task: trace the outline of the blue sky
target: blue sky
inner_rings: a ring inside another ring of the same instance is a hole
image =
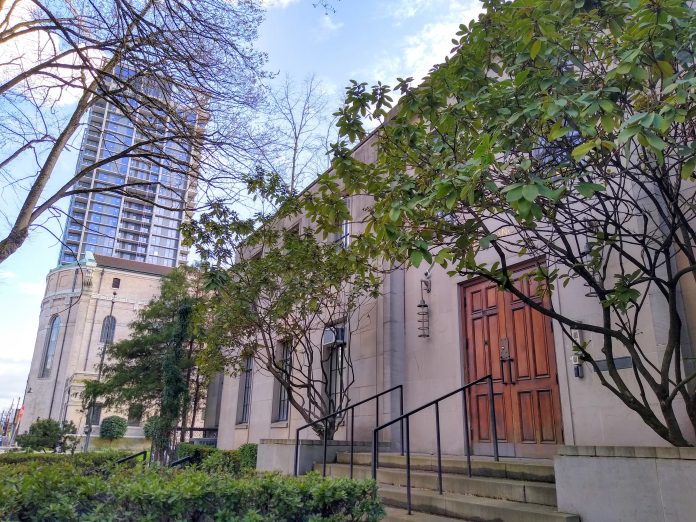
[[[259,48],[269,54],[268,69],[299,81],[314,73],[332,99],[331,107],[337,106],[344,88],[351,79],[372,83],[379,80],[392,85],[396,77],[422,77],[432,65],[441,62],[449,52],[459,24],[468,22],[480,12],[480,3],[476,0],[332,0],[336,12],[326,14],[322,8],[313,6],[313,0],[265,0],[268,10],[258,43]],[[23,394],[35,341],[38,318],[46,274],[57,265],[58,244],[48,231],[36,230],[18,252],[0,266],[0,409],[8,407],[13,399]],[[63,155],[55,184],[74,172],[76,155],[72,153]],[[0,194],[0,205],[12,205],[11,196]],[[57,222],[48,221],[47,228],[55,232],[59,230]],[[0,232],[5,233],[7,228],[5,223],[0,223]]]

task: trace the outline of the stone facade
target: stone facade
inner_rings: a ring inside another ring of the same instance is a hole
[[[102,333],[104,319],[111,314],[115,319],[114,343],[129,336],[129,325],[136,317],[138,310],[159,294],[161,278],[170,268],[99,256],[87,256],[85,260],[56,268],[47,274],[45,294],[41,304],[39,327],[25,394],[25,411],[19,431],[25,433],[35,419],[44,418],[74,422],[80,434],[84,432],[87,414],[83,411],[81,395],[85,382],[96,378],[103,344]],[[142,436],[141,423],[133,422],[126,436]],[[51,328],[59,318],[60,322],[51,348]],[[101,418],[113,414],[127,416],[127,412],[105,411],[101,411]],[[52,351],[51,361],[47,364],[47,351],[50,347]],[[92,432],[98,434],[98,425]]]
[[[469,283],[462,278],[451,277],[437,265],[431,269],[425,266],[392,272],[385,278],[382,296],[369,304],[363,321],[350,340],[356,380],[349,393],[352,403],[399,384],[403,385],[406,412],[466,383],[466,335],[463,316],[462,286]],[[602,386],[596,374],[586,363],[583,367],[583,376],[578,376],[571,360],[573,346],[554,322],[550,334],[551,351],[555,356],[560,417],[555,428],[561,437],[548,449],[547,456],[551,456],[559,445],[615,445],[664,446],[668,444],[643,423],[642,419]],[[219,448],[233,448],[247,442],[258,442],[262,439],[292,439],[304,421],[296,411],[292,411],[287,422],[272,423],[274,378],[263,369],[254,368],[250,419],[248,423],[236,424],[240,385],[240,378],[226,376],[220,393],[219,418]],[[552,297],[554,307],[563,314],[588,323],[601,319],[602,310],[596,301],[586,297],[586,289],[576,282],[555,291]],[[441,404],[442,450],[450,454],[462,454],[464,450],[462,399],[458,397]],[[645,307],[642,340],[650,358],[656,362],[664,348],[667,332],[660,301],[650,299]],[[374,403],[360,407],[355,413],[355,440],[370,441],[375,423],[383,423],[394,417],[398,406],[397,395],[381,399],[378,420]],[[429,409],[411,420],[412,450],[433,453],[435,446],[434,413]],[[429,337],[420,337],[418,306],[422,296],[429,307]],[[686,333],[694,332],[696,304],[687,294],[682,303],[688,323],[685,327]],[[374,150],[369,140],[356,147],[355,156],[363,162],[374,159]],[[354,221],[360,221],[360,214],[370,203],[369,198],[353,198],[350,204]],[[299,223],[302,230],[313,225],[305,215],[287,219],[281,225],[289,229]],[[632,368],[628,367],[619,370],[626,382],[635,387]],[[384,432],[384,441],[397,441],[398,429]],[[583,340],[596,345],[602,340],[586,333]],[[346,425],[336,434],[336,439],[346,439]],[[524,258],[509,259],[510,265],[525,262]],[[359,225],[354,225],[351,234],[360,234]],[[305,430],[302,437],[313,437],[311,430]],[[487,254],[484,250],[479,258],[485,262]],[[690,440],[695,441],[694,433],[686,433]],[[430,291],[423,293],[423,285],[429,285]]]

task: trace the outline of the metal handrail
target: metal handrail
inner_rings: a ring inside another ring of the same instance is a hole
[[[143,450],[139,452],[119,459],[114,462],[114,464],[122,464],[129,461],[137,459],[138,457],[142,457],[143,463],[144,464],[145,464],[147,457],[147,450]]]
[[[472,387],[487,381],[488,387],[488,395],[491,429],[494,445],[494,460],[499,462],[499,454],[496,419],[493,395],[493,385],[492,376],[489,374],[433,400],[375,428],[373,432],[372,463],[372,478],[376,481],[379,455],[378,438],[379,431],[397,422],[402,422],[402,437],[403,435],[403,423],[405,422],[406,479],[408,515],[412,512],[411,489],[410,440],[409,420],[411,416],[431,406],[435,406],[436,434],[436,441],[438,465],[438,483],[439,493],[443,494],[442,475],[442,460],[441,449],[439,403],[444,400],[459,393],[463,393],[464,403],[464,419],[465,445],[467,460],[468,477],[472,477],[471,458],[471,447],[469,437],[469,415],[466,400],[466,392]]]
[[[174,461],[169,464],[169,467],[173,468],[179,466],[190,463],[193,461],[194,457],[193,455],[189,455],[187,456],[182,458]]]
[[[400,402],[400,415],[403,415],[403,385],[397,385],[323,417],[300,427],[296,431],[296,437],[294,459],[294,475],[297,476],[299,465],[300,432],[305,429],[321,422],[324,422],[323,439],[323,451],[322,476],[326,477],[327,437],[328,420],[350,410],[351,414],[350,429],[350,478],[353,479],[354,449],[354,412],[356,407],[381,397],[398,389]],[[375,420],[376,426],[379,422],[379,402],[377,399],[376,404],[376,418]],[[403,440],[404,435],[402,422],[401,429],[401,447],[403,456]]]

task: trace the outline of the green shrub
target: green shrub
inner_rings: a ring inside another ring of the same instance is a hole
[[[208,456],[220,451],[222,451],[212,446],[187,443],[180,443],[177,447],[176,455],[178,460],[189,456],[193,458],[194,463],[199,463]]]
[[[236,451],[238,451],[240,455],[240,464],[242,468],[249,468],[256,469],[257,459],[257,452],[258,446],[255,444],[247,443],[239,447]]]
[[[71,422],[66,423],[61,426],[57,421],[50,419],[37,419],[29,428],[28,433],[19,435],[16,438],[17,444],[24,449],[39,451],[50,450],[54,452],[74,452],[79,439],[72,434],[76,433],[76,426]]]
[[[161,422],[160,417],[156,416],[150,416],[146,421],[143,427],[145,437],[151,440],[158,437],[161,429]]]
[[[4,466],[0,474],[0,513],[3,520],[104,521],[146,520],[157,521],[191,520],[304,521],[377,521],[384,515],[374,481],[353,481],[346,479],[323,479],[317,474],[296,478],[270,474],[251,478],[236,479],[228,473],[218,472],[209,473],[197,468],[177,469],[163,468],[137,469],[115,468],[110,475],[83,473],[74,458],[57,459],[49,463],[44,459],[27,459],[13,466]]]
[[[101,451],[99,452],[79,453],[71,455],[65,454],[43,453],[25,453],[13,452],[0,454],[0,467],[7,465],[14,466],[20,464],[34,463],[41,464],[51,464],[67,462],[79,468],[88,469],[93,469],[102,467],[130,454],[129,452],[121,451]]]
[[[100,425],[100,438],[112,441],[113,440],[123,438],[127,430],[128,424],[126,419],[118,416],[110,416],[103,419]]]
[[[222,450],[209,446],[186,443],[182,443],[177,446],[177,459],[180,459],[191,456],[194,464],[199,465],[202,470],[209,472],[223,472],[232,474],[238,476],[244,473],[248,470],[255,470],[256,466],[257,450],[257,444],[245,444],[234,450]]]

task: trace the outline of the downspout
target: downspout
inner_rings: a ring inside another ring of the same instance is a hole
[[[72,284],[71,295],[69,299],[69,304],[65,327],[58,360],[52,394],[49,408],[48,417],[50,420],[52,417],[52,413],[58,381],[60,376],[61,364],[67,335],[69,326],[73,303],[73,294],[75,290],[79,268],[76,268],[74,272],[74,276]]]

